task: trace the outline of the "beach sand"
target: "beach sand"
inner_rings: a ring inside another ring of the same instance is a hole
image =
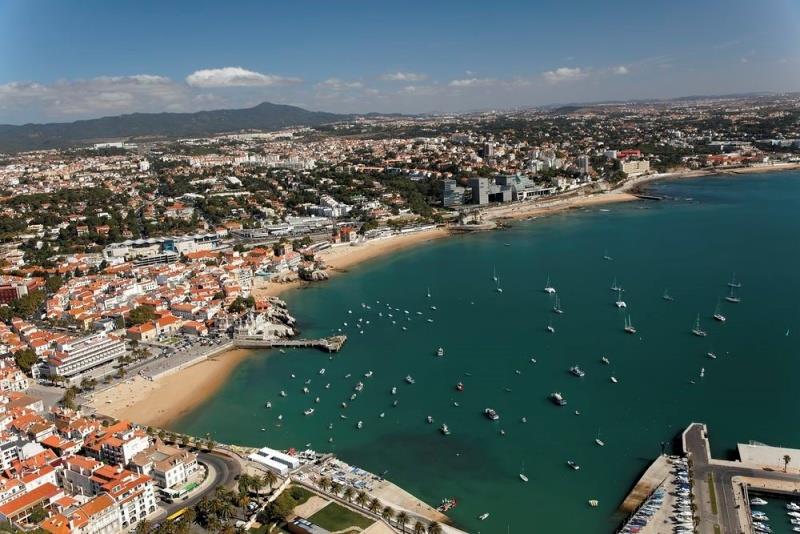
[[[100,392],[95,393],[90,404],[98,413],[119,419],[125,419],[147,426],[165,427],[194,409],[221,387],[238,364],[253,352],[248,350],[236,349],[221,354],[164,377],[151,381],[138,376]]]

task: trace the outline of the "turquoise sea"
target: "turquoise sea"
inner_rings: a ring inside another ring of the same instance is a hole
[[[714,455],[729,458],[738,442],[752,440],[800,447],[800,427],[796,423],[800,369],[800,173],[783,173],[665,182],[652,186],[653,192],[669,199],[594,207],[516,224],[508,230],[442,240],[365,264],[348,275],[285,296],[305,336],[329,335],[341,327],[350,337],[343,351],[333,357],[310,349],[256,353],[237,368],[226,385],[198,409],[173,425],[176,430],[228,442],[284,448],[310,446],[387,477],[432,504],[454,496],[460,504],[450,515],[459,526],[472,532],[561,532],[610,533],[620,522],[615,510],[640,473],[664,446],[670,452],[675,437],[692,420],[708,423]],[[637,335],[623,333],[624,312],[615,307],[616,293],[609,289],[616,276]],[[733,271],[741,284],[739,305],[724,301]],[[553,313],[554,298],[543,291],[548,275],[560,298],[563,315]],[[569,405],[558,408],[547,399],[552,391],[562,391]],[[482,415],[486,406],[496,409],[502,419],[493,423]],[[698,313],[707,338],[690,334]],[[359,379],[366,385],[355,401],[348,400]],[[577,363],[587,373],[582,379],[567,373]],[[726,323],[711,319],[718,301]],[[453,433],[445,438],[437,429],[445,421]],[[497,272],[503,292],[497,293],[492,270]],[[566,467],[570,458],[581,465],[579,472]],[[597,509],[586,506],[589,498],[601,501]],[[410,386],[402,380],[410,373],[417,382]],[[524,483],[517,476],[523,469],[531,481]],[[439,345],[447,352],[441,359],[434,355]],[[483,511],[492,513],[485,522],[476,519]],[[302,414],[309,406],[317,410],[311,417]],[[453,388],[461,380],[466,390],[460,393]],[[300,391],[309,378],[311,394]],[[667,288],[675,301],[661,298]],[[283,426],[276,426],[277,414],[283,414]],[[605,447],[594,444],[599,433]],[[545,331],[551,320],[556,333]]]

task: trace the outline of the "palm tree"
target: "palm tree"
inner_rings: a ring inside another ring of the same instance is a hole
[[[342,497],[345,499],[349,502],[351,502],[353,497],[355,494],[355,492],[353,488],[349,486],[347,486],[344,490]]]
[[[373,498],[369,503],[368,508],[370,512],[376,513],[380,508],[380,502],[377,498]]]
[[[362,507],[362,508],[367,506],[366,505],[368,501],[368,497],[366,493],[363,490],[359,491],[355,499],[356,504],[357,504]]]
[[[413,533],[416,534],[424,534],[425,530],[425,528],[423,524],[418,520],[414,525],[413,528]]]
[[[395,511],[389,506],[385,506],[382,511],[382,516],[387,522],[391,523],[391,522],[395,515]]]
[[[337,495],[339,494],[342,488],[341,484],[335,481],[334,480],[331,484],[330,490],[332,494]]]
[[[787,472],[788,464],[790,463],[791,459],[791,457],[787,454],[783,456],[784,467],[784,471],[785,473]]]
[[[409,520],[409,516],[406,512],[401,510],[397,515],[396,520],[397,525],[401,528],[402,532],[405,532],[405,527]]]
[[[146,520],[141,520],[136,526],[135,530],[135,534],[148,534],[150,531],[150,525],[148,521]]]
[[[277,477],[273,472],[269,471],[267,471],[264,475],[262,479],[264,483],[264,484],[268,485],[271,490],[273,486],[278,480]]]
[[[325,492],[327,492],[331,487],[331,482],[329,478],[327,477],[322,477],[319,481],[319,487]]]
[[[428,534],[442,534],[442,528],[440,524],[434,521],[428,525],[428,529],[427,530]]]

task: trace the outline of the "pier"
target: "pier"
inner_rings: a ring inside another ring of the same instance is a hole
[[[630,514],[641,506],[644,501],[653,493],[653,491],[663,483],[669,474],[670,466],[665,455],[662,454],[650,465],[627,496],[618,510],[626,514]]]
[[[338,335],[325,338],[313,339],[305,339],[265,338],[261,336],[239,336],[234,339],[235,345],[239,348],[272,348],[276,347],[315,348],[328,352],[339,352],[348,338],[344,335]]]

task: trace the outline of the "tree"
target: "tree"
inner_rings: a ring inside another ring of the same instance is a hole
[[[413,533],[416,534],[424,534],[425,530],[425,526],[419,521],[416,521],[413,527]]]
[[[381,505],[380,501],[376,498],[373,498],[369,503],[368,508],[370,512],[375,513],[379,510]]]
[[[135,534],[149,534],[150,530],[151,530],[150,525],[150,523],[145,519],[139,522],[136,526],[135,530]]]
[[[788,464],[790,463],[791,459],[790,455],[787,454],[783,456],[784,467],[784,471],[785,473],[787,472]]]
[[[442,534],[442,528],[440,524],[434,521],[428,525],[428,529],[427,530],[428,534]]]
[[[330,492],[335,495],[339,494],[342,488],[341,484],[339,482],[333,481],[330,486]]]
[[[75,400],[77,395],[77,391],[75,387],[69,387],[60,401],[60,403],[63,407],[74,410],[77,406],[76,407]]]
[[[387,522],[391,522],[395,515],[395,511],[389,506],[388,505],[383,508],[382,512],[382,516]]]
[[[270,490],[278,480],[276,475],[272,472],[271,471],[267,471],[262,478],[263,483],[268,486],[269,486]]]
[[[135,308],[129,312],[128,322],[133,326],[142,324],[151,321],[155,318],[155,309],[151,306],[147,305],[143,305]]]
[[[343,496],[343,498],[347,500],[349,502],[351,502],[353,497],[355,493],[355,491],[352,487],[348,486],[344,489]]]
[[[397,515],[396,520],[396,524],[401,528],[402,532],[405,532],[405,527],[409,520],[409,516],[406,512],[401,510]]]
[[[368,501],[368,497],[366,493],[363,490],[359,491],[355,499],[356,504],[357,504],[362,507],[362,508],[367,506],[366,505]]]
[[[29,373],[33,365],[38,361],[38,357],[32,349],[28,348],[17,352],[14,355],[14,359],[18,367],[24,372]]]
[[[327,492],[331,487],[331,482],[329,478],[327,477],[322,477],[319,481],[319,487],[325,492]]]

